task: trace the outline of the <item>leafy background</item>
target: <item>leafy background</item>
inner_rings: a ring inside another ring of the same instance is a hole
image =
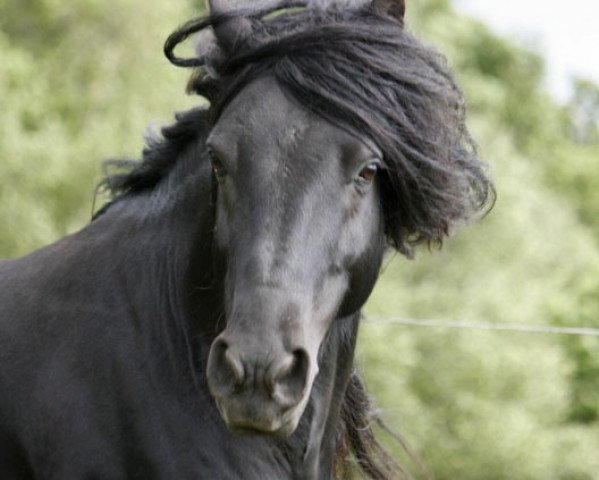
[[[599,338],[590,337],[418,328],[375,322],[375,318],[443,319],[476,322],[599,327],[599,87],[586,79],[575,79],[572,99],[560,106],[541,87],[545,63],[539,55],[493,33],[487,26],[454,10],[449,0],[420,0],[409,3],[410,29],[446,53],[467,95],[471,127],[495,178],[499,197],[492,214],[451,239],[441,251],[421,251],[414,262],[390,255],[378,285],[366,309],[368,317],[361,330],[358,362],[385,420],[400,431],[437,479],[545,479],[578,480],[599,479]],[[173,113],[198,103],[183,93],[188,73],[171,67],[161,55],[163,39],[179,24],[199,12],[199,2],[189,0],[148,4],[141,0],[2,0],[0,39],[0,257],[16,257],[82,227],[90,218],[94,188],[100,177],[101,158],[139,155],[143,144],[142,133],[150,122],[169,122]],[[419,468],[404,459],[418,477]]]

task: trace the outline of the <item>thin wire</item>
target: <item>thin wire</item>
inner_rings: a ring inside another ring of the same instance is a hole
[[[508,324],[491,324],[487,323],[424,319],[420,320],[403,318],[387,318],[375,316],[365,316],[366,324],[394,324],[407,326],[437,328],[477,330],[503,331],[523,333],[589,336],[599,336],[599,328],[587,327],[563,327],[532,325]]]

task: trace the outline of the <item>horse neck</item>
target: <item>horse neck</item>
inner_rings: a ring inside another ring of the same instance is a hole
[[[105,214],[95,221],[99,229],[110,224],[119,240],[119,251],[123,252],[122,267],[122,285],[128,292],[130,303],[138,318],[143,319],[144,339],[160,351],[168,352],[171,368],[167,374],[189,387],[195,379],[202,378],[209,348],[223,314],[223,274],[212,255],[213,214],[211,193],[212,183],[209,166],[197,165],[197,152],[189,152],[155,190],[116,202]],[[320,359],[320,372],[315,382],[306,411],[295,433],[285,441],[273,440],[272,444],[287,458],[293,477],[299,479],[330,478],[335,457],[336,437],[340,411],[352,366],[358,321],[358,314],[342,319],[337,319],[322,345]],[[196,387],[205,392],[206,385],[196,383]],[[163,377],[165,372],[157,371]],[[194,394],[186,388],[187,394]]]
[[[320,370],[313,387],[309,403],[296,432],[288,441],[296,459],[300,459],[293,467],[295,479],[333,478],[333,468],[337,458],[337,443],[341,421],[340,412],[345,399],[345,394],[349,378],[352,371],[359,319],[359,312],[348,317],[336,320],[323,343],[319,357]]]
[[[359,319],[359,312],[335,321],[324,341],[320,351],[320,371],[313,387],[309,403],[296,432],[284,442],[273,441],[283,452],[287,452],[294,478],[302,479],[331,478],[336,454],[336,443],[340,411],[344,401],[347,384],[352,370]],[[203,187],[184,194],[175,195],[178,200],[171,208],[171,212],[187,212],[191,217],[183,217],[180,221],[186,231],[182,236],[187,238],[186,256],[182,263],[186,270],[179,273],[185,280],[182,292],[186,297],[187,315],[191,316],[193,335],[201,341],[193,347],[197,356],[196,368],[204,370],[211,341],[218,333],[218,327],[223,328],[224,305],[223,300],[224,266],[215,261],[212,249],[214,214],[211,204],[213,184],[209,167],[204,170]],[[184,163],[173,172],[170,180],[172,185],[179,185],[184,178],[189,179],[189,168]],[[192,214],[198,205],[204,205],[200,216]],[[193,229],[189,231],[189,225],[193,225]]]
[[[172,161],[176,163],[167,176],[151,190],[126,195],[116,201],[86,229],[93,233],[95,239],[102,238],[100,245],[106,260],[116,265],[114,269],[119,274],[112,281],[118,281],[134,316],[140,324],[139,334],[152,350],[167,351],[173,367],[188,367],[190,345],[189,340],[194,334],[193,329],[199,324],[210,319],[206,318],[207,307],[204,312],[193,310],[196,305],[207,305],[215,295],[216,280],[210,253],[212,238],[211,178],[209,165],[201,160],[198,150],[202,147],[199,141],[193,142]],[[192,296],[197,300],[190,303]]]

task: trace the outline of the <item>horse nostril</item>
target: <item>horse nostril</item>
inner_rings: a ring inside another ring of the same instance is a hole
[[[310,362],[308,353],[302,349],[296,349],[279,365],[277,369],[272,372],[270,384],[272,389],[272,398],[283,406],[290,407],[297,405],[303,397],[308,383],[309,369]]]
[[[234,351],[223,338],[219,337],[213,342],[209,355],[207,370],[209,387],[214,396],[224,396],[230,394],[236,386],[237,387],[243,383],[245,374],[243,365],[241,361]]]

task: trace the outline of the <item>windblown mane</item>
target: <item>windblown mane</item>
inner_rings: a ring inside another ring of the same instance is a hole
[[[175,123],[161,129],[160,136],[154,135],[147,138],[146,145],[143,151],[141,160],[121,159],[107,160],[104,165],[107,172],[105,176],[98,186],[98,189],[106,189],[112,197],[111,201],[94,214],[94,219],[100,216],[115,202],[124,196],[139,193],[154,188],[172,169],[183,150],[193,141],[197,139],[199,134],[207,130],[207,110],[203,108],[196,108],[175,115]]]
[[[209,119],[212,124],[235,94],[261,75],[271,75],[303,105],[332,122],[367,134],[383,150],[385,169],[380,177],[387,238],[392,246],[408,256],[419,243],[439,244],[455,227],[483,213],[493,204],[495,193],[482,163],[478,160],[475,145],[466,129],[464,99],[442,55],[421,43],[406,31],[400,21],[377,11],[369,4],[354,8],[337,8],[334,3],[326,8],[306,8],[306,2],[281,0],[266,7],[231,11],[224,15],[204,17],[190,21],[170,36],[165,45],[166,56],[178,66],[197,67],[187,88],[210,99]],[[103,183],[115,193],[133,192],[153,186],[172,168],[172,161],[156,161],[156,154],[164,157],[161,144],[154,144],[144,154],[143,161],[132,168],[131,173],[106,178]],[[210,28],[236,17],[250,18],[253,24],[252,33],[234,44],[227,56],[211,34]],[[198,58],[182,59],[174,56],[173,49],[192,34],[199,32]],[[170,133],[190,125],[184,115],[174,126],[163,130],[168,148],[180,141]]]
[[[189,89],[211,100],[211,120],[215,121],[226,105],[241,89],[260,76],[271,75],[303,105],[332,122],[368,135],[383,152],[385,168],[381,180],[387,238],[392,246],[409,255],[415,245],[422,243],[439,244],[455,225],[466,222],[486,209],[494,200],[494,190],[476,153],[476,148],[466,128],[463,95],[454,80],[443,56],[422,44],[405,30],[402,21],[380,12],[370,3],[354,8],[332,4],[325,8],[309,7],[305,2],[280,0],[267,6],[228,12],[224,15],[203,17],[189,22],[171,35],[164,46],[167,57],[177,65],[197,68],[189,83]],[[214,41],[209,29],[237,17],[251,19],[252,31],[225,48]],[[190,35],[199,32],[198,58],[182,59],[174,56],[173,49]]]

